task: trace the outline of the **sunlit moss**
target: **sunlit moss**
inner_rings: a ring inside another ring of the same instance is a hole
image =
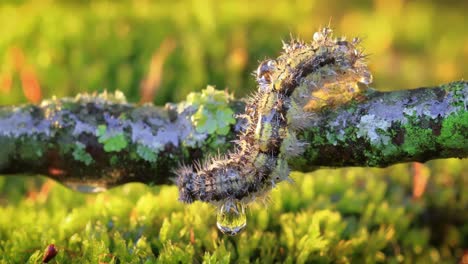
[[[292,173],[295,184],[281,184],[271,195],[271,201],[266,205],[259,203],[247,209],[248,219],[246,230],[235,237],[227,237],[216,230],[216,209],[206,204],[198,203],[187,206],[177,202],[177,187],[149,187],[142,184],[129,184],[94,195],[86,195],[69,190],[59,184],[54,184],[47,180],[48,190],[31,185],[33,179],[23,179],[30,187],[21,190],[15,178],[0,178],[0,262],[19,263],[41,261],[46,246],[54,242],[59,251],[54,260],[61,263],[89,263],[106,262],[139,263],[160,261],[165,262],[197,262],[212,260],[228,262],[279,262],[290,261],[299,263],[322,262],[349,262],[354,263],[383,261],[397,262],[403,259],[409,263],[422,262],[426,263],[441,262],[456,263],[460,258],[468,236],[467,213],[468,198],[464,195],[468,182],[464,180],[468,165],[464,160],[451,159],[434,161],[427,164],[430,174],[430,188],[418,200],[411,197],[411,171],[405,163],[385,169],[324,169],[308,174]],[[449,227],[447,233],[437,229],[442,225]]]

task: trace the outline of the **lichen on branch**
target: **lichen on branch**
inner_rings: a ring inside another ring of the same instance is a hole
[[[43,101],[40,105],[4,106],[0,108],[0,143],[5,147],[0,154],[0,174],[28,173],[46,175],[79,190],[81,185],[95,187],[88,190],[96,190],[132,181],[143,182],[150,184],[171,183],[171,170],[178,164],[201,158],[206,154],[226,150],[233,135],[227,135],[235,121],[232,115],[238,106],[227,93],[209,88],[200,93],[188,95],[188,101],[177,104],[167,104],[164,108],[147,105],[138,106],[127,103],[124,96],[119,92],[112,94],[81,94],[73,98],[52,99]],[[222,117],[201,122],[199,118],[211,113]],[[231,118],[223,118],[228,114]]]
[[[294,160],[294,167],[301,170],[310,170],[315,167],[324,166],[340,167],[345,166],[360,166],[383,167],[400,162],[415,161],[425,162],[431,159],[455,157],[465,159],[468,155],[468,116],[467,107],[468,83],[461,81],[430,88],[422,88],[389,92],[369,91],[361,102],[348,104],[337,109],[324,111],[316,121],[308,128],[302,132],[299,138],[311,143],[302,157]]]
[[[198,133],[192,121],[193,110],[172,103],[164,107],[148,105],[139,106],[120,101],[113,101],[102,95],[97,94],[48,100],[39,105],[7,106],[0,107],[0,175],[42,174],[60,181],[108,187],[128,182],[141,182],[149,184],[171,184],[174,176],[171,172],[182,163],[189,164],[197,160],[202,160],[209,154],[224,153],[233,146],[231,142],[244,124],[242,120],[231,126],[229,134],[225,135]],[[347,166],[384,166],[407,161],[426,161],[431,159],[455,157],[463,158],[468,156],[468,121],[467,106],[468,82],[454,82],[440,86],[389,92],[371,92],[359,102],[351,102],[340,107],[319,113],[315,122],[297,134],[297,138],[309,144],[302,155],[289,161],[292,170],[309,171],[320,166],[340,167]],[[100,125],[105,125],[108,136],[123,133],[127,145],[118,151],[106,152],[97,134]],[[244,103],[240,101],[230,101],[228,106],[238,115],[244,114]]]

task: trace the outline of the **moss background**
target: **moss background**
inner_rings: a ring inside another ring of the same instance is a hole
[[[0,4],[0,104],[17,104],[57,96],[71,96],[82,91],[122,90],[130,101],[152,101],[158,104],[181,100],[191,91],[200,90],[210,83],[220,89],[227,88],[240,98],[256,88],[251,73],[262,59],[279,55],[282,40],[288,40],[291,34],[307,40],[321,26],[331,23],[338,35],[362,36],[374,75],[374,87],[385,90],[425,86],[461,79],[467,76],[468,42],[466,19],[467,2],[459,1],[310,1],[196,1],[98,1],[4,0]],[[378,262],[401,263],[455,263],[468,256],[468,163],[466,159],[433,161],[422,167],[412,164],[401,164],[385,169],[356,169],[322,170],[307,174],[293,173],[296,185],[281,184],[266,205],[259,204],[249,210],[247,230],[237,237],[225,237],[216,230],[214,208],[201,204],[185,206],[177,202],[177,190],[173,186],[151,187],[140,184],[128,184],[97,195],[86,195],[71,191],[52,181],[37,177],[0,177],[0,263],[40,263],[45,247],[53,242],[60,251],[51,263],[96,263],[209,262],[306,262],[371,263]],[[427,177],[428,181],[424,194],[419,195],[422,188]]]

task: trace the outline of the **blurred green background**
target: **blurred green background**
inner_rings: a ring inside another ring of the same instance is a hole
[[[418,87],[461,79],[467,75],[468,45],[466,1],[388,1],[384,0],[366,1],[314,1],[308,0],[286,1],[213,1],[205,0],[183,1],[67,1],[37,0],[33,1],[3,0],[0,9],[0,104],[19,104],[29,98],[37,101],[33,87],[40,87],[42,98],[69,96],[85,91],[121,90],[134,102],[140,101],[145,80],[153,80],[151,87],[158,86],[154,101],[158,104],[183,99],[188,92],[201,89],[210,84],[222,89],[227,88],[240,97],[256,88],[251,74],[262,59],[276,57],[282,48],[281,40],[289,40],[290,34],[308,40],[319,27],[331,24],[337,35],[359,36],[364,39],[363,46],[369,55],[369,63],[375,77],[374,87],[384,90]]]
[[[374,76],[374,88],[388,90],[430,86],[467,77],[468,45],[467,15],[468,1],[314,1],[310,0],[282,1],[101,1],[3,0],[0,4],[0,105],[34,102],[54,96],[71,96],[84,91],[122,90],[132,102],[153,102],[161,105],[168,101],[180,101],[191,91],[200,90],[210,83],[220,89],[227,88],[240,98],[256,89],[252,73],[262,59],[276,57],[282,48],[281,40],[288,40],[293,35],[308,40],[317,29],[330,23],[338,35],[361,36]],[[451,159],[430,162],[426,165],[402,164],[385,169],[358,169],[322,170],[307,174],[294,173],[295,185],[282,184],[266,206],[257,205],[249,210],[247,230],[238,237],[225,237],[216,230],[214,208],[200,204],[184,206],[177,202],[176,187],[151,187],[138,184],[129,184],[98,195],[85,195],[71,191],[52,181],[37,177],[0,177],[0,263],[39,263],[47,245],[54,242],[60,252],[52,263],[95,263],[212,262],[306,262],[371,263],[378,262],[401,263],[456,263],[468,255],[468,161]]]

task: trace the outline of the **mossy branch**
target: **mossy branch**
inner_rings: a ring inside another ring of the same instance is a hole
[[[424,162],[432,159],[453,157],[462,158],[468,157],[468,82],[454,82],[436,87],[387,92],[380,92],[372,90],[366,95],[364,101],[351,103],[334,110],[329,110],[321,114],[320,118],[300,135],[302,139],[310,143],[303,158],[290,161],[296,170],[307,170],[317,166],[330,166],[335,167],[356,166],[384,167],[396,163],[413,161]]]
[[[202,94],[192,94],[186,102],[158,107],[151,105],[135,105],[126,103],[122,95],[81,95],[73,99],[69,98],[47,100],[40,105],[0,106],[0,175],[24,174],[45,175],[74,187],[83,185],[103,188],[129,182],[141,182],[151,184],[170,184],[174,176],[172,171],[183,163],[191,163],[213,154],[227,152],[242,125],[239,119],[236,124],[231,124],[218,112],[242,114],[244,104],[216,90]],[[368,91],[364,98],[339,107],[320,112],[313,123],[299,134],[298,138],[309,143],[304,155],[289,162],[294,170],[308,171],[320,166],[368,166],[381,167],[401,162],[416,161],[423,162],[431,159],[455,157],[463,158],[468,156],[468,82],[454,82],[436,87],[389,92]],[[201,115],[206,120],[199,120]]]

